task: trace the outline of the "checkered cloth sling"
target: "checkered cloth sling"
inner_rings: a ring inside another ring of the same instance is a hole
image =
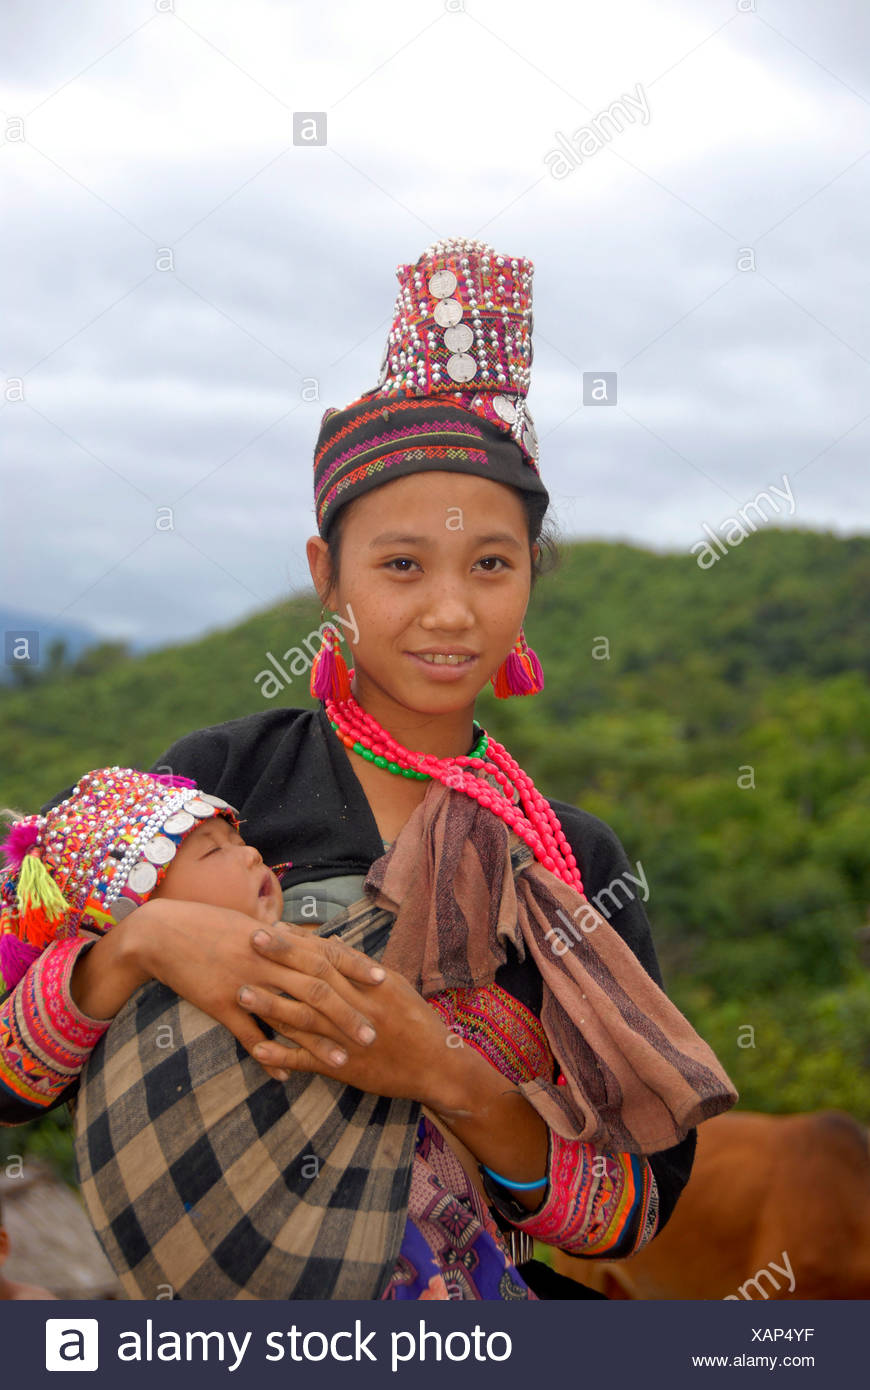
[[[96,1047],[83,1073],[75,1113],[75,1152],[81,1190],[94,1228],[129,1297],[136,1299],[378,1299],[389,1281],[404,1233],[420,1103],[379,1097],[319,1075],[299,1073],[283,1084],[272,1081],[227,1029],[158,982],[149,982],[132,996]],[[379,960],[388,936],[393,915],[362,901],[345,910],[321,930]]]

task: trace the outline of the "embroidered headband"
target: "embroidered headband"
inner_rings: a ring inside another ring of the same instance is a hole
[[[323,416],[314,459],[315,512],[319,534],[324,537],[339,509],[354,498],[401,475],[434,470],[470,473],[512,486],[534,496],[542,518],[550,498],[538,472],[538,441],[526,401],[532,357],[532,262],[499,254],[483,242],[451,238],[428,247],[414,265],[400,265],[396,270],[400,286],[377,385],[342,410],[328,409]]]
[[[180,845],[201,821],[220,814],[238,828],[239,813],[221,798],[199,791],[189,778],[111,767],[89,772],[79,780],[69,796],[45,814],[25,817],[12,825],[1,847],[8,869],[0,893],[0,987],[13,988],[36,956],[53,940],[75,936],[81,926],[103,933],[146,901],[165,875]]]

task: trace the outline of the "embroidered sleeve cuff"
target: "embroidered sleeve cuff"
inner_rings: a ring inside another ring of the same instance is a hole
[[[113,1021],[92,1019],[81,1011],[72,998],[70,980],[76,961],[93,943],[93,939],[78,937],[51,944],[32,965],[25,976],[0,1006],[0,1085],[19,1099],[46,1108],[79,1075],[96,1043]]]
[[[77,963],[95,942],[96,938],[77,937],[67,941],[58,943],[53,948],[58,954],[48,969],[43,988],[43,999],[50,1012],[54,1025],[69,1042],[77,1043],[89,1053],[98,1039],[110,1026],[112,1019],[95,1019],[83,1012],[75,1002],[71,992],[71,977]],[[53,985],[55,965],[58,970],[55,989]],[[47,950],[41,959],[48,955]]]
[[[625,1257],[651,1240],[657,1225],[657,1187],[647,1159],[640,1155],[605,1152],[586,1142],[565,1139],[550,1129],[547,1174],[549,1180],[540,1206],[530,1213],[483,1171],[483,1182],[496,1210],[514,1227],[547,1244],[576,1255]]]

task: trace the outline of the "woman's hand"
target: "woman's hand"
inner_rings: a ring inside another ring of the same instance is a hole
[[[313,1055],[325,1065],[338,1042],[345,1046],[355,1042],[365,1052],[359,1030],[372,1027],[368,1004],[376,995],[384,972],[364,954],[333,939],[320,940],[307,928],[281,923],[271,928],[296,943],[303,971],[290,964],[256,949],[251,938],[263,927],[245,914],[229,909],[165,899],[150,899],[107,935],[106,942],[116,935],[115,954],[120,952],[119,971],[134,982],[128,992],[147,979],[155,978],[223,1024],[275,1079],[286,1080],[286,1072],[260,1057],[256,1049],[268,1041],[248,1009],[240,1004],[239,993],[245,985],[255,989],[263,1007],[252,1010],[271,1023],[282,990],[296,997],[281,1001],[283,1018],[305,1027]],[[335,987],[350,980],[369,987],[365,995],[350,998]],[[77,993],[73,996],[87,1013],[87,1005]],[[101,943],[97,943],[85,957],[94,955]]]
[[[284,968],[291,1000],[278,997],[253,985],[244,991],[243,1005],[297,1045],[288,1047],[278,1037],[263,1046],[263,1063],[278,1070],[312,1072],[332,1076],[351,1086],[375,1094],[421,1100],[425,1104],[440,1093],[441,1078],[449,1070],[457,1044],[438,1013],[398,972],[387,968],[384,981],[376,987],[336,969],[325,950],[334,943],[281,923],[255,933],[255,945],[265,958]],[[344,1062],[326,1058],[320,1043],[322,1010],[338,995],[354,1013],[366,1013],[377,1033],[371,1044],[342,1040]]]

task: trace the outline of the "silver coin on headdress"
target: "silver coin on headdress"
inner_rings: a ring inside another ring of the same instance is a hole
[[[445,268],[434,273],[430,278],[428,282],[429,293],[436,298],[446,298],[452,295],[457,285],[457,279],[454,273]]]
[[[132,870],[127,879],[127,886],[138,895],[143,895],[149,892],[155,885],[157,881],[157,869],[153,863],[145,862],[139,862]]]
[[[524,417],[523,426],[522,442],[527,451],[531,454],[535,454],[538,444],[538,439],[534,424],[531,415],[527,410]]]
[[[143,846],[142,853],[147,860],[154,864],[162,865],[168,863],[174,858],[177,848],[174,842],[164,835],[157,835]]]
[[[109,911],[113,919],[116,924],[120,922],[127,916],[136,909],[138,904],[128,897],[121,896],[109,905]]]
[[[508,424],[512,424],[516,421],[517,415],[517,410],[515,405],[509,398],[502,395],[497,395],[492,398],[492,406],[496,413],[502,420]]]
[[[448,328],[459,323],[463,315],[462,305],[453,297],[439,300],[434,309],[433,316],[436,323],[441,327]]]
[[[474,335],[472,329],[466,324],[461,323],[449,328],[444,333],[444,345],[451,353],[464,354],[474,341]]]
[[[458,382],[464,382],[470,380],[475,376],[477,369],[477,364],[474,357],[466,353],[455,353],[447,360],[446,369],[451,379]]]

